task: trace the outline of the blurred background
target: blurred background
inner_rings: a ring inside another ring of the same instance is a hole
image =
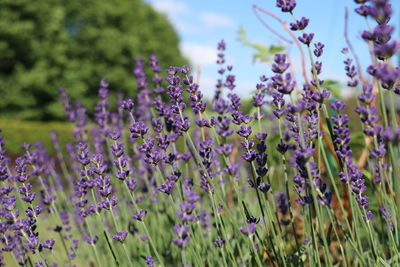
[[[166,17],[155,10],[151,5],[140,0],[124,1],[113,0],[109,1],[77,0],[66,1],[54,0],[0,0],[0,111],[3,117],[36,120],[53,120],[63,118],[62,107],[58,100],[58,88],[63,87],[74,98],[80,98],[85,105],[92,106],[96,100],[97,90],[100,79],[105,78],[109,80],[112,90],[133,94],[134,84],[131,68],[134,57],[144,57],[157,52],[161,61],[170,64],[182,64],[186,62],[179,49],[179,41],[176,31]]]
[[[284,43],[264,27],[253,11],[254,4],[273,12],[286,21],[293,19],[288,15],[281,14],[272,0],[146,0],[131,0],[127,1],[113,0],[68,0],[0,0],[0,125],[12,149],[22,140],[31,141],[47,136],[47,132],[54,129],[67,139],[70,125],[64,122],[64,112],[58,98],[58,91],[61,86],[75,99],[79,99],[90,110],[96,101],[99,81],[105,77],[110,83],[111,97],[120,92],[127,96],[135,96],[135,82],[132,75],[133,58],[138,57],[146,58],[152,53],[157,54],[162,66],[190,64],[198,75],[202,91],[208,98],[212,96],[217,77],[216,54],[216,44],[221,38],[227,42],[227,61],[234,66],[236,77],[236,93],[247,98],[254,89],[260,75],[268,75],[273,52],[285,49],[290,53],[294,72],[300,74],[300,56],[295,46]],[[348,101],[354,101],[354,89],[347,89],[343,61],[348,56],[340,53],[346,45],[344,37],[344,8],[349,7],[349,35],[364,68],[369,65],[368,48],[360,36],[367,26],[363,18],[354,14],[355,4],[350,0],[303,0],[298,2],[295,13],[298,18],[304,16],[310,18],[309,30],[315,33],[315,40],[325,44],[322,78],[329,81],[332,88],[339,97],[347,97]],[[400,1],[392,1],[394,12],[392,24],[398,26],[400,22]],[[280,25],[268,17],[261,17],[266,23],[284,35]]]
[[[148,2],[157,10],[167,15],[177,31],[181,40],[180,47],[184,55],[194,64],[201,67],[201,74],[202,91],[210,97],[213,93],[217,68],[215,61],[216,42],[222,38],[227,42],[227,60],[233,64],[237,77],[237,93],[246,96],[255,86],[260,75],[270,73],[268,63],[271,58],[268,49],[272,45],[284,45],[291,57],[295,72],[300,72],[300,56],[296,46],[283,43],[263,25],[253,12],[253,4],[261,7],[274,13],[284,21],[291,22],[292,18],[287,14],[282,14],[279,9],[275,7],[276,0],[230,0],[149,0]],[[294,12],[295,18],[308,17],[310,21],[306,31],[315,32],[314,42],[321,42],[325,44],[324,54],[321,59],[323,63],[323,70],[322,77],[340,82],[346,82],[343,61],[350,55],[344,55],[340,52],[346,45],[344,37],[344,23],[345,7],[349,9],[348,33],[353,45],[359,56],[362,65],[366,68],[370,62],[368,46],[360,37],[362,32],[368,28],[365,20],[353,11],[357,6],[353,0],[298,0]],[[391,22],[396,28],[399,37],[400,23],[400,1],[392,0],[394,15]],[[261,15],[262,20],[285,37],[291,38],[273,18]],[[240,29],[244,30],[246,38],[250,44],[245,45],[239,33]],[[353,94],[344,88],[342,93],[346,96]]]

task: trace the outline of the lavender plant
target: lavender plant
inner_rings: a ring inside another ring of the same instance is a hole
[[[92,120],[79,100],[72,102],[64,88],[59,92],[69,121],[74,123],[73,142],[64,145],[68,153],[64,153],[55,133],[50,133],[55,156],[51,157],[41,144],[22,144],[23,154],[14,160],[7,153],[5,140],[0,136],[0,264],[6,266],[280,266],[400,266],[399,248],[400,192],[399,174],[400,130],[393,99],[395,94],[400,94],[400,70],[390,59],[398,51],[399,43],[392,39],[393,26],[389,25],[392,9],[388,0],[357,1],[357,13],[365,18],[367,30],[361,34],[371,48],[371,64],[365,69],[370,76],[364,78],[354,50],[344,61],[344,73],[348,78],[347,87],[362,89],[355,112],[359,114],[365,144],[361,150],[353,150],[349,116],[344,113],[345,103],[331,96],[329,90],[324,87],[322,58],[325,45],[315,40],[319,37],[307,31],[310,19],[295,16],[295,0],[276,0],[276,6],[291,20],[290,27],[282,23],[308,58],[311,80],[303,69],[304,80],[299,83],[291,69],[290,54],[275,54],[270,75],[262,75],[255,87],[251,110],[246,113],[237,94],[233,67],[225,60],[226,42],[218,42],[218,77],[214,99],[206,101],[188,66],[172,66],[162,71],[156,56],[135,60],[133,72],[139,92],[132,98],[118,97],[117,109],[113,110],[109,100],[108,82],[102,79],[99,86],[99,100]],[[274,17],[273,13],[255,6],[255,10]]]

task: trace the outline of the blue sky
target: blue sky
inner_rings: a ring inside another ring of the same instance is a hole
[[[206,96],[211,96],[214,90],[217,68],[215,63],[216,57],[216,43],[223,38],[227,43],[227,61],[233,65],[237,81],[237,87],[236,92],[243,96],[249,95],[254,88],[259,76],[263,74],[269,74],[270,67],[264,63],[254,63],[252,59],[253,50],[242,45],[237,39],[237,32],[240,26],[243,26],[250,40],[267,45],[279,44],[279,40],[262,25],[253,13],[252,7],[253,3],[278,15],[284,20],[290,22],[291,18],[286,14],[281,13],[275,6],[275,0],[255,0],[251,1],[245,0],[148,0],[156,9],[166,14],[174,25],[181,39],[181,49],[194,65],[200,68],[200,83],[202,90]],[[366,27],[365,20],[353,12],[355,5],[352,0],[298,0],[297,6],[294,13],[297,18],[304,16],[311,19],[307,30],[315,33],[314,40],[322,42],[326,45],[323,57],[320,59],[323,63],[322,79],[330,79],[344,81],[343,60],[347,57],[341,53],[342,48],[346,46],[344,38],[344,9],[347,5],[349,9],[349,35],[363,65],[369,64],[368,48],[359,36]],[[396,32],[399,33],[400,18],[399,14],[400,6],[400,1],[392,1],[394,12],[392,22],[396,27]],[[299,55],[294,45],[287,48],[291,56],[295,71],[299,69]],[[272,19],[265,17],[266,21],[275,28],[281,31],[278,25]]]

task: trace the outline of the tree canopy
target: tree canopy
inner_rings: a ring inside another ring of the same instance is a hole
[[[170,23],[164,15],[157,12],[148,4],[140,0],[121,1],[117,0],[71,0],[67,1],[55,0],[0,0],[0,116],[11,116],[23,119],[56,119],[62,117],[62,110],[58,100],[58,89],[63,86],[72,97],[79,98],[85,104],[93,106],[91,102],[95,101],[100,79],[105,78],[110,82],[110,89],[132,95],[135,91],[135,85],[132,75],[133,57],[147,57],[153,53],[157,54],[161,63],[176,64],[183,64],[187,62],[179,50],[179,38]]]

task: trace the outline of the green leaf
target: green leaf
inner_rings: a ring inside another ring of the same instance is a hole
[[[329,90],[333,96],[337,98],[342,99],[341,91],[342,92],[341,86],[339,82],[335,80],[331,80],[329,79],[324,81],[323,86]]]
[[[259,61],[263,63],[266,63],[271,61],[274,54],[277,53],[284,51],[286,49],[282,46],[271,45],[269,46],[265,45],[254,42],[249,39],[245,30],[241,25],[238,30],[238,41],[242,43],[243,45],[251,48],[255,50],[252,57],[253,58],[253,62]]]
[[[386,267],[390,267],[391,265],[386,262],[383,258],[379,257],[378,258],[377,260],[380,265],[381,266]]]

